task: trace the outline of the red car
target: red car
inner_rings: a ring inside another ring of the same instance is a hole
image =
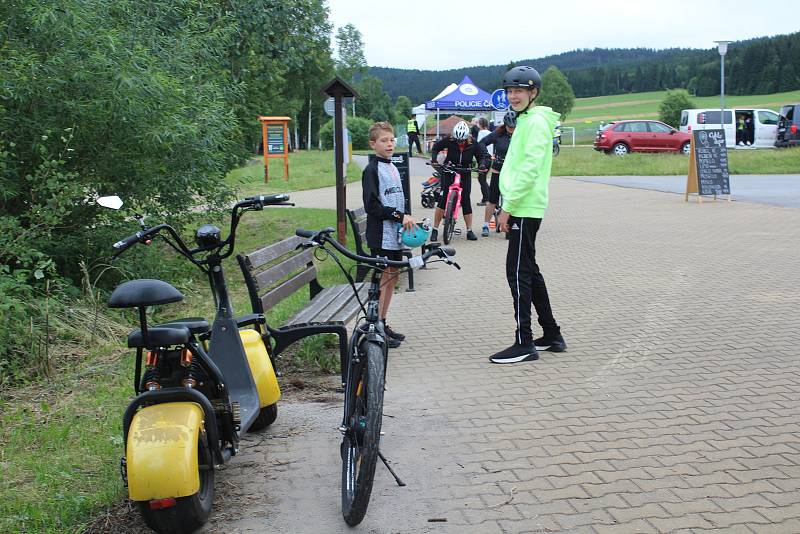
[[[690,148],[690,135],[679,131],[659,121],[647,120],[626,120],[612,122],[597,132],[594,144],[594,149],[608,154],[612,153],[621,156],[626,155],[630,152],[661,152],[670,151],[679,152],[688,155]]]

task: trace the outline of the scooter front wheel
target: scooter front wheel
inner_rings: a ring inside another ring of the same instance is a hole
[[[181,534],[194,532],[203,526],[207,521],[211,511],[214,495],[214,473],[212,455],[207,443],[205,433],[201,433],[198,439],[198,460],[200,487],[197,493],[186,497],[177,498],[174,505],[158,509],[151,509],[151,502],[139,502],[140,511],[146,524],[156,532],[165,534],[169,533]]]

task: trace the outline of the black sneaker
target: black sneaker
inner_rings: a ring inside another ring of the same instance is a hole
[[[475,241],[478,239],[474,232],[470,229],[467,232],[467,240],[474,241]]]
[[[431,230],[430,241],[433,242],[437,241],[438,237],[438,229],[435,228]]]
[[[400,341],[404,341],[407,337],[403,334],[395,331],[390,327],[384,323],[384,330],[387,336],[393,339]]]
[[[550,337],[544,336],[534,340],[534,344],[537,350],[542,351],[563,352],[568,348],[562,336],[558,335],[559,336]]]
[[[490,362],[498,364],[504,364],[538,360],[539,359],[539,355],[533,343],[522,345],[515,343],[515,344],[495,354],[490,357]]]
[[[397,339],[395,339],[387,335],[386,338],[387,346],[390,348],[397,348],[401,345],[401,341]]]

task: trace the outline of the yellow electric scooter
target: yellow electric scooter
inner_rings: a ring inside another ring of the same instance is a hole
[[[175,287],[161,280],[142,279],[125,282],[115,289],[109,300],[109,308],[138,308],[140,328],[129,335],[128,346],[137,350],[134,386],[136,395],[124,414],[123,429],[125,453],[121,461],[121,472],[131,500],[137,502],[147,525],[158,532],[169,533],[193,532],[207,521],[212,507],[215,469],[238,452],[239,437],[244,432],[264,429],[276,419],[280,391],[275,374],[273,361],[262,336],[267,334],[263,315],[234,317],[221,262],[233,253],[237,225],[243,212],[263,209],[266,205],[290,205],[288,194],[253,197],[237,202],[232,210],[229,236],[223,240],[218,227],[204,224],[195,232],[197,247],[190,248],[169,225],[146,226],[143,217],[138,217],[141,230],[113,244],[118,255],[136,243],[148,243],[159,237],[208,275],[216,306],[216,315],[212,326],[204,318],[188,318],[154,326],[147,326],[146,309],[150,306],[179,302],[184,297]],[[104,197],[97,200],[101,205],[119,208],[122,204],[118,197]]]

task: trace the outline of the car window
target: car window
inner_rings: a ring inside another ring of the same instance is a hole
[[[787,111],[786,115],[785,115],[787,119],[792,120],[794,119],[793,114],[794,116],[795,106],[789,106]]]
[[[619,123],[612,129],[616,132],[629,132],[629,123]]]
[[[705,112],[698,115],[698,124],[707,124],[711,125],[715,124],[720,125],[720,111],[716,110],[711,110]],[[726,110],[724,113],[724,118],[725,124],[732,124],[732,114],[730,110]]]
[[[655,122],[648,123],[651,132],[656,133],[665,133],[667,134],[671,132],[671,128],[663,124]]]
[[[643,122],[631,122],[633,123],[628,123],[629,125],[629,131],[635,133],[640,133],[647,132],[647,124]]]
[[[686,126],[688,123],[688,112],[686,111],[682,111],[681,117],[680,126]]]
[[[776,125],[778,121],[778,116],[776,113],[769,111],[758,111],[758,119],[761,124],[768,125]]]

